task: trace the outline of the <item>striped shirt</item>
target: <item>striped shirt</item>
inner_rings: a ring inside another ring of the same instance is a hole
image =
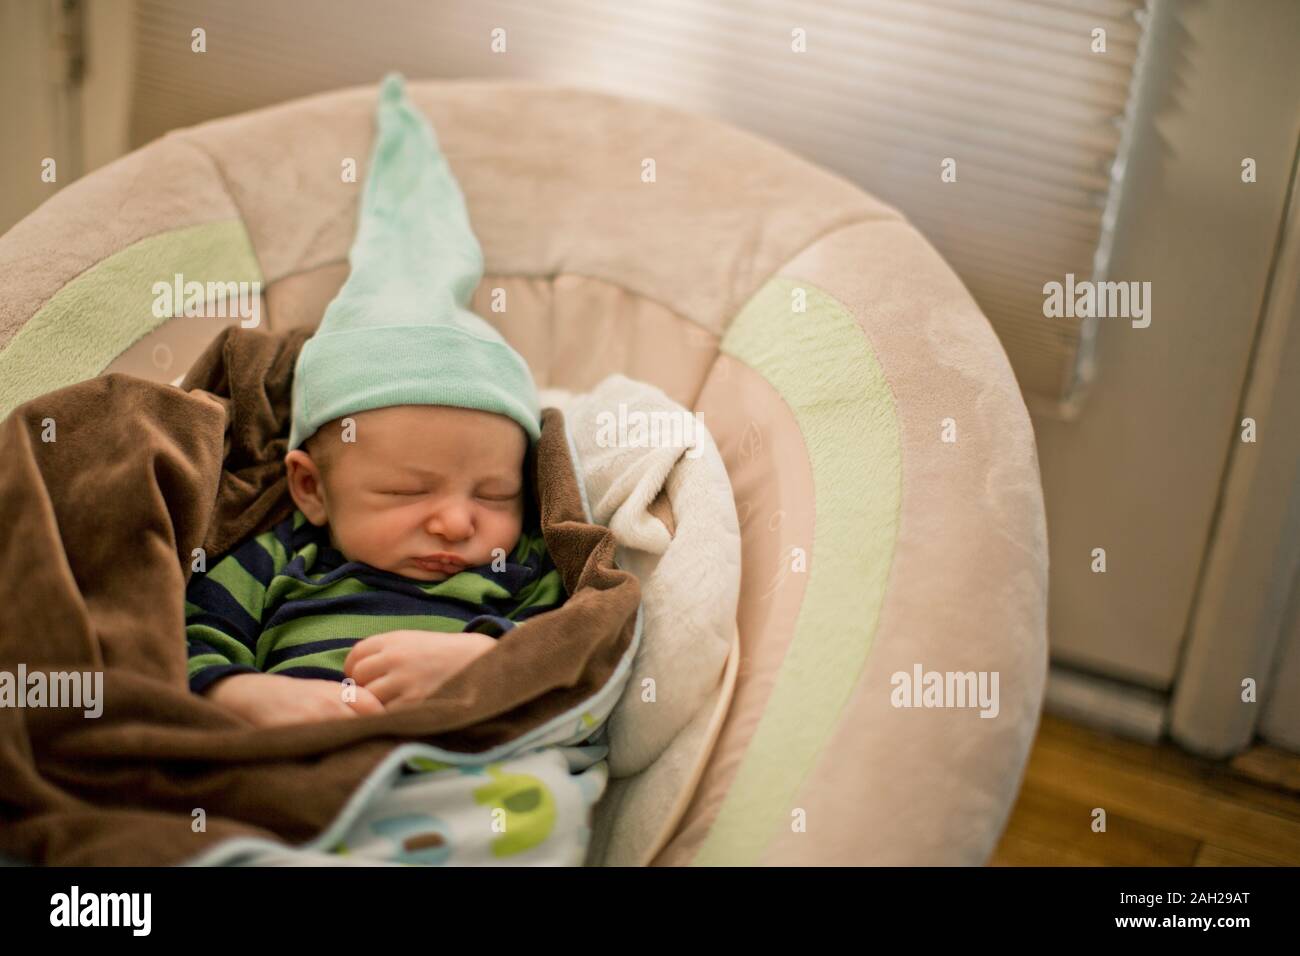
[[[442,632],[478,631],[495,637],[533,616],[560,606],[567,598],[559,572],[549,557],[540,529],[526,530],[499,572],[489,564],[463,570],[440,582],[420,581],[349,560],[330,544],[328,527],[315,527],[298,510],[267,532],[248,538],[206,572],[194,572],[187,587],[185,608],[190,690],[200,694],[217,679],[236,673],[262,673],[343,680],[343,664],[352,646],[363,638],[393,630],[414,629]]]

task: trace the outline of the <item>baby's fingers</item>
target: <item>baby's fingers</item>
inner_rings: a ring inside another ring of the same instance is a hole
[[[372,653],[353,666],[351,673],[347,675],[353,679],[358,687],[369,687],[372,683],[392,670],[393,662],[390,654]]]
[[[359,714],[341,697],[331,698],[322,698],[312,703],[308,710],[311,716],[305,719],[316,721],[330,720],[355,717]]]
[[[356,673],[357,668],[360,663],[383,649],[383,642],[376,639],[383,635],[374,635],[358,642],[351,649],[345,659],[343,667],[344,676],[356,679],[360,683],[364,682]]]
[[[385,705],[372,691],[365,687],[355,686],[355,699],[347,702],[350,709],[357,715],[368,715],[385,713]]]
[[[365,688],[380,702],[382,707],[386,709],[407,690],[406,681],[391,673],[383,675],[368,683]]]

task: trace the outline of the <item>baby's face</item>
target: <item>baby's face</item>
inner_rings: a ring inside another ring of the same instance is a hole
[[[522,531],[525,487],[522,470],[528,441],[522,428],[511,419],[493,413],[442,406],[403,405],[352,414],[355,441],[347,441],[342,418],[326,424],[300,449],[289,452],[285,459],[291,495],[309,520],[318,527],[328,522],[333,545],[349,559],[418,580],[440,581],[464,568],[492,563],[498,549],[510,555]]]

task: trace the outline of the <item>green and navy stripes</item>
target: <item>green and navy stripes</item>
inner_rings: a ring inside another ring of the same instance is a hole
[[[440,582],[423,582],[349,560],[329,543],[328,528],[313,526],[299,510],[270,530],[246,540],[206,572],[193,574],[185,596],[190,689],[199,694],[216,680],[234,673],[272,673],[280,675],[343,680],[343,664],[352,646],[363,638],[400,628],[444,632],[478,631],[495,637],[531,617],[560,606],[566,598],[560,574],[551,560],[539,528],[525,531],[500,572],[487,565],[466,569]]]

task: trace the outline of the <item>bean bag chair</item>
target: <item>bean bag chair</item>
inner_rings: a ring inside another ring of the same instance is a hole
[[[658,865],[985,864],[1011,810],[1038,720],[1046,675],[1046,529],[1031,422],[1002,348],[963,284],[905,218],[842,179],[750,133],[658,105],[594,92],[513,81],[411,82],[408,93],[431,120],[463,190],[488,268],[472,304],[528,359],[539,386],[584,393],[615,372],[652,385],[701,416],[722,453],[741,528],[742,581],[728,682],[689,747],[667,754],[681,783],[674,806],[641,861]],[[175,383],[222,327],[246,317],[184,317],[181,303],[159,310],[157,280],[259,283],[262,328],[313,327],[343,281],[371,139],[374,85],[317,96],[173,132],[64,188],[0,239],[0,414],[46,391],[114,371]]]

